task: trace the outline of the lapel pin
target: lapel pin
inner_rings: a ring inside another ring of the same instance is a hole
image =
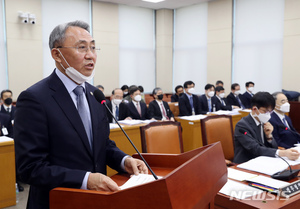
[[[91,92],[90,93],[93,97],[93,92]]]

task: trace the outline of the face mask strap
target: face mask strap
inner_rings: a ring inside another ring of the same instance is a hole
[[[57,49],[61,55],[62,57],[69,67],[71,66],[69,64],[64,57],[59,49],[57,47]],[[61,63],[59,64],[65,69]]]

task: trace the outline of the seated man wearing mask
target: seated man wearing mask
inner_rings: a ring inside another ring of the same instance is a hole
[[[171,102],[178,102],[181,95],[182,96],[184,94],[183,87],[182,85],[178,85],[175,87],[175,91],[176,93],[171,96]]]
[[[227,110],[231,111],[233,109],[239,108],[238,106],[234,106],[228,105],[227,104],[226,98],[224,98],[225,96],[225,89],[221,86],[217,86],[215,89],[215,96],[213,97],[215,101],[216,105],[216,111],[221,110]]]
[[[234,158],[233,162],[238,163],[242,163],[257,157],[260,156],[265,156],[274,157],[277,155],[288,158],[291,160],[295,160],[299,158],[299,154],[297,150],[291,149],[283,150],[279,150],[275,139],[272,134],[273,130],[273,126],[268,122],[270,118],[270,112],[272,112],[275,106],[275,101],[273,97],[267,92],[257,92],[253,97],[251,101],[251,111],[249,115],[241,119],[236,125],[234,135]]]
[[[1,93],[1,99],[3,103],[1,106],[1,108],[0,112],[3,113],[10,115],[11,120],[14,120],[14,116],[16,107],[12,105],[12,91],[7,89],[8,90],[3,90]]]
[[[156,100],[151,101],[149,104],[148,112],[149,118],[153,118],[157,120],[169,121],[175,121],[174,116],[172,112],[169,107],[168,103],[162,100],[163,98],[163,93],[162,89],[157,87],[157,88],[154,89],[152,93],[155,99]]]
[[[179,99],[179,116],[186,116],[202,114],[200,112],[200,107],[199,100],[198,96],[194,94],[195,90],[195,88],[194,90],[195,85],[193,81],[186,81],[184,84],[185,95],[184,93]]]
[[[240,91],[240,85],[236,83],[235,83],[231,85],[231,92],[227,97],[227,101],[228,105],[234,106],[238,106],[240,108],[245,109],[245,107],[242,102]]]
[[[292,123],[291,119],[284,113],[288,113],[290,110],[290,105],[286,96],[281,92],[277,92],[272,94],[276,102],[275,110],[271,115],[270,123],[272,124],[274,128],[273,135],[277,142],[279,147],[280,146],[286,148],[290,148],[294,146],[294,144],[300,143],[300,136],[295,129],[292,124]]]
[[[200,107],[200,114],[208,114],[206,113],[210,112],[216,111],[216,101],[214,97],[215,93],[215,89],[214,85],[210,84],[207,84],[205,87],[205,94],[204,94],[199,97]]]
[[[122,120],[127,120],[127,119],[131,120],[130,114],[129,110],[127,106],[124,102],[122,102],[123,97],[123,93],[122,89],[118,88],[117,88],[112,91],[111,101],[109,101],[108,100],[107,105],[112,112],[117,121]],[[115,121],[109,112],[107,110],[107,116],[109,120],[110,123],[115,123]]]
[[[129,92],[131,98],[131,102],[130,102],[127,104],[129,109],[131,118],[133,119],[144,120],[149,119],[147,111],[147,107],[146,103],[142,102],[141,101],[141,93],[137,86],[131,86]]]

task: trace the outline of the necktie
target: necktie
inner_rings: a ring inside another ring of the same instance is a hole
[[[208,99],[208,108],[209,112],[213,112],[211,110],[211,99]]]
[[[221,99],[223,105],[226,106],[224,99]]]
[[[237,97],[236,97],[239,103],[239,104],[242,109],[246,109],[245,108],[240,99],[238,95]]]
[[[283,118],[283,122],[287,128],[289,128],[288,124],[285,118]]]
[[[84,105],[84,101],[83,92],[84,90],[82,86],[78,86],[73,90],[77,97],[77,109],[80,116],[85,129],[86,133],[88,137],[89,143],[92,150],[92,132],[90,118],[86,109]]]
[[[167,120],[169,119],[167,115],[166,114],[165,110],[163,106],[163,103],[161,103],[161,107],[163,115]]]
[[[8,106],[7,111],[9,114],[10,112],[10,108]]]
[[[116,109],[115,116],[116,120],[119,120],[119,109],[117,105],[116,104]]]
[[[193,97],[190,97],[189,100],[192,110],[194,108],[193,105]]]
[[[259,127],[258,125],[260,132],[263,145],[264,143],[264,137],[263,128],[263,124],[259,124]]]
[[[139,103],[138,101],[137,103],[137,110],[140,116],[141,117],[142,117],[141,110]]]

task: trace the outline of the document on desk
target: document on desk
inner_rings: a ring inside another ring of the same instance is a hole
[[[145,174],[141,174],[137,175],[132,175],[128,181],[124,184],[121,186],[120,187],[121,190],[136,186],[147,183],[154,181],[155,181],[155,177],[154,179],[153,175]],[[160,176],[158,176],[158,179],[163,178]]]
[[[184,116],[180,117],[181,119],[193,121],[194,120],[198,120],[203,119],[207,117],[207,115],[193,115],[189,116]]]
[[[245,184],[233,181],[233,180],[228,179],[227,183],[225,184],[219,192],[226,195],[239,199],[243,199],[256,195],[261,194],[263,191],[249,186]]]
[[[246,181],[258,183],[264,185],[278,189],[282,187],[284,187],[290,185],[290,183],[288,182],[279,180],[264,176],[260,175],[250,178],[246,179]]]
[[[274,157],[261,156],[256,158],[255,158],[248,161],[244,163],[238,165],[237,167],[257,172],[262,173],[269,175],[272,175],[276,173],[284,170],[288,168],[288,167],[287,163],[282,160],[282,159]]]
[[[13,141],[13,138],[12,138],[5,136],[1,136],[0,139],[0,143],[3,142]]]
[[[121,124],[126,125],[131,125],[144,124],[142,123],[148,124],[152,122],[156,122],[158,120],[119,120],[121,121],[117,121]]]
[[[227,168],[228,172],[228,178],[229,178],[240,181],[245,181],[246,179],[250,179],[255,177],[258,176],[258,175],[242,171],[231,168]]]

